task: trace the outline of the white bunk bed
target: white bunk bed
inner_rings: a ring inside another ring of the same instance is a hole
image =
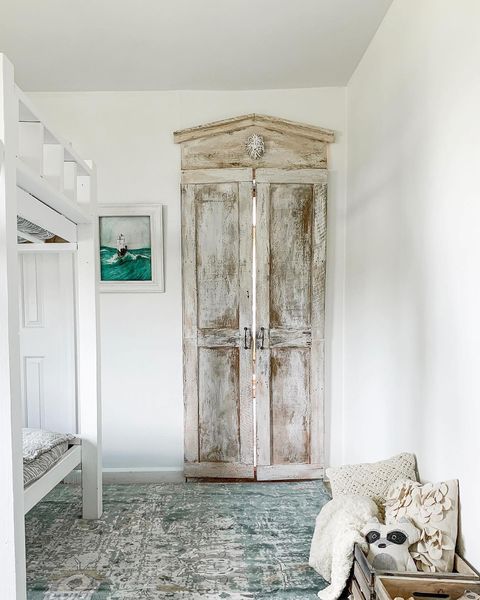
[[[98,519],[102,512],[101,475],[101,412],[99,388],[98,311],[98,288],[96,251],[98,244],[95,216],[95,169],[92,163],[84,160],[48,125],[28,98],[15,84],[13,65],[0,53],[0,561],[2,573],[0,580],[0,598],[22,600],[26,599],[24,514],[29,510],[72,471],[81,465],[82,483],[83,518]],[[78,435],[58,461],[38,479],[24,488],[23,478],[21,374],[19,335],[18,252],[71,252],[74,257],[76,330],[76,396],[79,427]],[[53,243],[46,243],[44,238],[54,236]]]

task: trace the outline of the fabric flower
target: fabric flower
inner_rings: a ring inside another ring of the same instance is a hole
[[[451,482],[428,483],[423,485],[414,481],[407,481],[399,482],[391,487],[387,496],[386,508],[388,522],[391,522],[405,516],[414,520],[415,524],[421,531],[420,541],[413,545],[410,551],[419,571],[428,572],[435,572],[439,570],[445,570],[445,566],[453,559],[456,542],[451,536],[453,533],[456,537],[456,527],[445,526],[453,518],[446,516],[456,510],[457,482],[452,480]],[[450,483],[453,487],[449,488]]]
[[[391,487],[388,493],[386,503],[387,510],[392,517],[392,520],[399,520],[402,516],[407,516],[408,510],[413,501],[413,490],[421,485],[417,482],[408,480]]]

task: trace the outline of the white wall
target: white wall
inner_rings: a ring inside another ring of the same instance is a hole
[[[478,519],[480,434],[480,229],[479,164],[480,114],[480,3],[476,0],[395,0],[348,86],[348,198],[345,309],[345,461],[376,460],[405,449],[416,452],[422,478],[429,480],[460,478],[463,528],[467,557],[480,565],[480,528]]]
[[[329,431],[340,432],[342,404],[342,366],[343,228],[345,181],[345,88],[321,88],[315,89],[232,92],[46,93],[31,94],[35,102],[66,137],[72,140],[83,156],[93,159],[97,163],[99,203],[162,203],[167,205],[166,234],[166,294],[104,294],[101,300],[102,370],[104,417],[104,463],[107,468],[162,469],[181,469],[183,462],[183,411],[182,388],[180,227],[180,150],[173,142],[172,133],[177,129],[251,112],[264,113],[319,125],[337,130],[337,140],[330,151],[328,302],[329,349],[327,370],[329,399],[335,397],[333,405],[328,401]],[[332,462],[340,462],[340,437],[337,433],[327,443],[327,450]]]

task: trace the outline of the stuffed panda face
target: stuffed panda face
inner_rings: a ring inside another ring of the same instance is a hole
[[[377,548],[384,549],[391,544],[402,545],[406,543],[409,545],[409,539],[407,533],[399,529],[388,530],[387,526],[381,526],[373,529],[367,532],[365,536],[367,541],[370,546],[376,546]]]

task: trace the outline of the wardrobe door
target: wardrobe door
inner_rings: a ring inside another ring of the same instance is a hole
[[[182,181],[183,324],[184,354],[185,450],[185,477],[253,478],[252,352],[252,192],[252,169],[210,169],[183,172]]]
[[[322,170],[292,170],[258,169],[256,173],[257,191],[256,241],[257,287],[256,417],[257,421],[257,480],[319,478],[323,476],[324,459],[323,455],[324,435],[323,418],[324,372],[325,274],[327,172]]]

